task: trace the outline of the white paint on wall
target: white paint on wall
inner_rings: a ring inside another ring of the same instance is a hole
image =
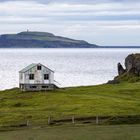
[[[54,82],[54,72],[48,68],[44,66],[41,64],[35,64],[37,65],[33,67],[25,72],[22,73],[21,71],[19,74],[19,83],[24,84],[53,84]],[[48,80],[44,80],[44,74],[49,74],[49,78]],[[29,75],[31,74],[34,74],[34,79],[32,80],[29,79]],[[41,70],[37,70],[37,66],[41,66]]]

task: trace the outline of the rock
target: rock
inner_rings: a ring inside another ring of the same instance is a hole
[[[125,60],[125,65],[127,73],[128,72],[133,68],[134,64],[134,59],[135,59],[133,54],[129,55],[128,55]]]
[[[126,73],[127,72],[129,74],[134,74],[138,76],[140,75],[140,54],[130,54],[132,55],[128,55],[125,60]]]
[[[125,70],[121,64],[122,63],[118,63],[118,74],[121,75],[125,73]]]
[[[119,84],[120,83],[119,80],[113,79],[115,80],[110,80],[106,83],[109,84]]]
[[[138,55],[138,53],[136,54],[131,54],[126,57],[125,62],[125,70],[123,67],[120,62],[119,64],[118,62],[118,76],[115,77],[114,80],[112,80],[108,81],[108,84],[117,84],[123,81],[131,82],[135,82],[140,81],[140,76],[139,78],[140,74],[140,52]]]

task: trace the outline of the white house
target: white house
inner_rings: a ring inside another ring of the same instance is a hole
[[[45,66],[39,63],[37,64],[32,63],[34,64],[31,64],[20,71],[19,72],[19,86],[22,91],[35,91],[48,90],[52,90],[58,87],[54,84],[54,71]]]

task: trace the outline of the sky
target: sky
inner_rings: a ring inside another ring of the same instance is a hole
[[[140,0],[0,0],[0,34],[4,34],[15,33],[28,30],[31,31],[42,31],[54,33],[56,35],[63,36],[75,39],[84,40],[94,44],[106,46],[140,46]]]

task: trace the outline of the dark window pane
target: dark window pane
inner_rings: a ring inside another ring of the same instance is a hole
[[[48,80],[49,78],[49,74],[44,74],[44,80]]]
[[[35,86],[30,86],[30,88],[38,88]]]
[[[34,80],[34,74],[29,74],[29,78],[30,80]]]
[[[42,86],[42,88],[50,88],[47,86]]]
[[[37,70],[41,70],[41,66],[37,66]]]

